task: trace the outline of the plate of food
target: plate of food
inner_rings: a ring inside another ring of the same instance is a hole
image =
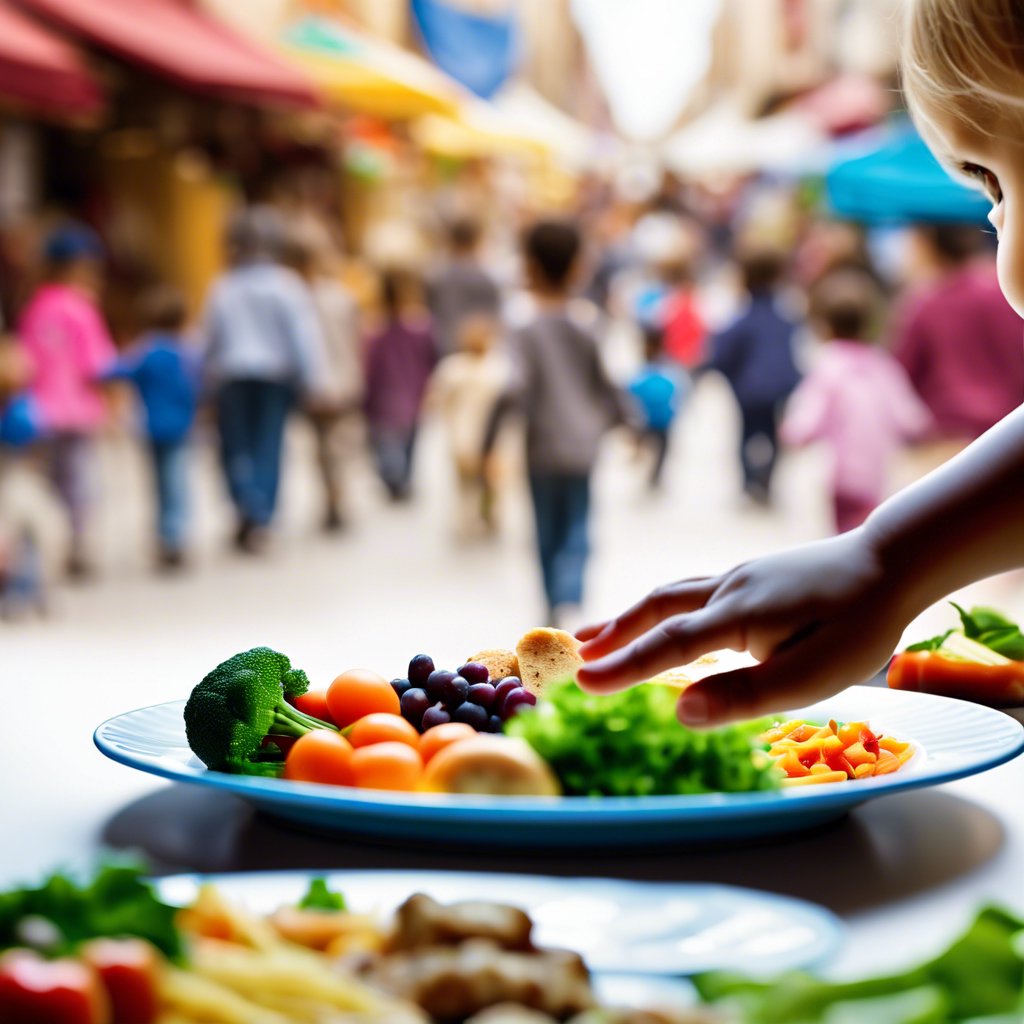
[[[799,900],[724,886],[448,872],[345,871],[328,873],[276,872],[146,879],[136,865],[110,863],[85,880],[61,874],[0,895],[0,1018],[9,1024],[61,1019],[128,1024],[276,1024],[341,1020],[355,1024],[471,1021],[475,1024],[627,1023],[639,1019],[678,1024],[725,1020],[697,1006],[696,991],[682,980],[711,971],[751,972],[763,978],[820,963],[836,951],[842,928],[829,912]],[[651,1018],[641,1013],[660,1004],[674,1008]]]
[[[689,731],[675,720],[675,702],[689,675],[681,669],[619,694],[600,697],[584,694],[572,681],[579,654],[570,634],[541,629],[529,632],[513,651],[483,650],[452,670],[437,668],[428,655],[414,655],[402,676],[391,679],[370,670],[347,670],[321,691],[284,655],[263,647],[240,653],[217,666],[183,699],[112,717],[95,731],[95,743],[110,758],[154,775],[231,792],[285,821],[367,837],[488,846],[627,846],[724,840],[797,831],[837,818],[862,802],[898,791],[935,785],[986,770],[1017,756],[1024,747],[1024,726],[997,710],[926,693],[855,686],[815,705],[708,732]],[[710,670],[706,659],[692,674]]]

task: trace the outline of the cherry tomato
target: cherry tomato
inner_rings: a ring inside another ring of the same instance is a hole
[[[46,961],[33,951],[14,949],[0,956],[0,1020],[7,1024],[108,1024],[111,1018],[108,1000],[97,975],[84,963],[69,959]]]
[[[467,724],[459,722],[452,722],[429,728],[419,739],[419,751],[425,764],[429,763],[433,756],[446,747],[462,739],[469,739],[478,736],[477,731]]]
[[[326,691],[320,690],[311,690],[303,694],[297,695],[291,698],[291,702],[298,711],[334,725],[327,703]]]
[[[399,715],[377,712],[365,716],[357,721],[348,735],[349,741],[355,749],[383,742],[395,742],[406,743],[414,748],[418,747],[420,737],[415,727]]]
[[[158,962],[156,951],[149,943],[137,938],[99,938],[90,941],[81,947],[80,956],[98,975],[108,995],[111,1007],[113,1024],[151,1024],[157,1019],[158,1011],[157,976]]]
[[[366,670],[354,669],[341,674],[332,682],[327,691],[326,700],[333,722],[340,728],[344,728],[369,714],[380,712],[396,715],[400,715],[400,701],[388,680],[376,673]]]
[[[348,786],[354,784],[351,763],[353,749],[350,743],[336,732],[318,729],[304,735],[297,740],[287,756],[283,777],[289,780]]]
[[[423,763],[418,751],[406,743],[394,742],[383,742],[359,748],[352,753],[351,766],[356,786],[363,788],[402,791],[416,790],[422,771]]]

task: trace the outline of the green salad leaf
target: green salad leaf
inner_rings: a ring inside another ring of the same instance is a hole
[[[961,619],[961,632],[968,638],[1011,660],[1024,661],[1024,635],[1018,626],[994,609],[976,605],[968,611],[954,602],[950,602]],[[950,629],[939,635],[906,647],[907,652],[922,651],[938,651],[956,630]]]
[[[306,893],[298,903],[300,909],[331,911],[343,911],[347,908],[344,896],[338,892],[333,892],[329,889],[325,878],[317,877],[312,879]]]
[[[681,725],[675,714],[678,690],[659,684],[646,684],[607,696],[588,695],[570,680],[548,687],[536,707],[522,710],[506,724],[505,733],[523,738],[548,762],[558,777],[566,795],[611,796],[641,796],[765,790],[778,787],[777,775],[767,758],[756,758],[757,738],[772,722],[761,720],[698,733]]]
[[[182,942],[174,922],[177,909],[159,901],[151,884],[144,880],[141,869],[133,864],[109,863],[100,869],[91,882],[83,884],[65,874],[55,873],[37,887],[26,887],[0,894],[0,950],[25,944],[32,930],[47,937],[46,946],[39,951],[56,956],[71,954],[83,942],[96,937],[137,937],[145,939],[170,958],[178,961],[182,955]],[[41,920],[47,923],[46,929],[26,927]]]
[[[971,1021],[1017,1019],[1024,990],[1024,954],[1018,939],[1024,929],[1024,919],[998,907],[984,907],[964,935],[936,958],[904,973],[856,982],[830,983],[803,972],[792,972],[768,983],[725,972],[712,972],[693,979],[703,1001],[735,1008],[745,1024],[855,1024],[868,1021],[878,1024],[967,1024]]]

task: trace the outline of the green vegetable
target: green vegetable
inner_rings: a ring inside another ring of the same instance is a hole
[[[236,655],[216,667],[193,690],[184,710],[187,740],[194,753],[211,769],[253,775],[281,775],[284,757],[277,745],[261,750],[264,739],[269,736],[299,737],[315,729],[336,729],[332,725],[302,713],[286,702],[285,696],[306,693],[309,684],[306,673],[292,668],[287,656],[262,646]]]
[[[311,880],[309,889],[297,905],[301,909],[332,911],[344,911],[346,907],[346,901],[341,893],[329,891],[325,878],[318,877]]]
[[[735,1006],[745,1024],[850,1024],[871,1021],[877,1024],[962,1024],[991,1017],[1013,1019],[1020,1008],[1024,978],[1024,953],[1018,940],[1024,928],[1024,920],[998,907],[983,908],[967,932],[939,957],[902,974],[856,982],[831,983],[797,971],[770,982],[760,982],[720,971],[693,979],[703,1001]]]
[[[745,723],[705,732],[691,731],[679,723],[675,712],[678,690],[658,684],[646,684],[608,696],[586,695],[572,680],[549,687],[535,708],[520,711],[506,724],[505,733],[525,739],[549,764],[558,776],[566,795],[638,796],[764,790],[778,786],[777,774],[766,758],[754,758],[758,735],[772,723],[765,721]]]
[[[962,628],[958,631],[951,629],[935,637],[909,646],[906,651],[931,651],[955,649],[955,639],[952,648],[949,641],[958,636],[964,636],[1011,660],[1024,661],[1024,635],[1016,624],[1007,619],[1000,613],[990,608],[975,606],[969,612],[954,602],[950,602],[959,614]]]
[[[146,940],[171,959],[181,960],[183,944],[174,924],[177,909],[158,901],[152,886],[144,880],[137,865],[109,864],[101,868],[92,882],[81,884],[64,874],[54,874],[36,888],[23,888],[0,894],[0,949],[33,944],[33,937],[45,938],[44,942],[36,944],[39,952],[56,957],[72,954],[82,942],[99,937],[138,937]]]

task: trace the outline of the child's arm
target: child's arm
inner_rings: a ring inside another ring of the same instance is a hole
[[[802,446],[823,439],[826,435],[834,399],[828,381],[820,374],[811,374],[801,381],[788,403],[780,430],[780,437],[785,445]]]
[[[1018,409],[953,460],[880,506],[862,527],[840,536],[746,563],[720,576],[692,579],[661,587],[619,617],[580,632],[586,665],[579,673],[580,684],[595,693],[618,690],[715,649],[749,650],[763,664],[713,676],[688,688],[680,700],[680,717],[689,723],[711,725],[805,704],[867,679],[887,662],[909,621],[939,598],[969,583],[1024,564],[1024,409]]]

